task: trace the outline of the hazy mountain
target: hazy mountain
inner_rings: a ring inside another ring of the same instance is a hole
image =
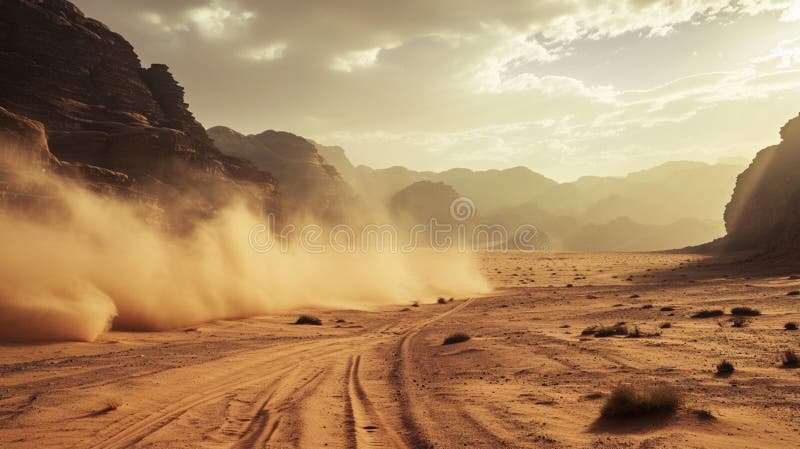
[[[267,131],[254,135],[244,135],[226,127],[219,126],[208,129],[208,134],[214,142],[225,154],[250,160],[262,169],[270,171],[279,181],[285,213],[309,213],[321,218],[332,219],[340,218],[347,208],[352,205],[354,193],[332,165],[328,165],[318,152],[315,145],[304,138],[287,132]]]
[[[585,221],[601,223],[615,217],[626,216],[642,223],[653,224],[668,224],[687,217],[719,221],[725,206],[729,199],[738,174],[744,167],[740,165],[677,161],[666,163],[650,169],[632,173],[623,177],[584,177],[572,183],[562,184],[533,199],[544,209],[554,213],[581,214]]]
[[[465,169],[454,169],[439,173],[414,171],[403,167],[376,169],[351,164],[342,148],[317,146],[320,154],[347,176],[347,181],[366,197],[385,203],[397,192],[420,181],[443,182],[460,195],[472,199],[477,207],[479,222],[487,225],[500,224],[511,232],[523,225],[535,225],[552,248],[575,250],[661,250],[701,243],[720,237],[724,232],[722,214],[742,166],[734,162],[711,164],[696,162],[677,161],[618,177],[583,177],[573,182],[560,184],[524,167],[501,170],[474,171]],[[420,207],[424,209],[424,196],[420,195]]]
[[[667,225],[650,225],[638,223],[626,217],[622,217],[603,224],[588,224],[583,226],[569,235],[562,244],[563,249],[571,251],[648,251],[665,250],[705,242],[719,235],[719,227],[716,223],[690,218],[683,219]]]

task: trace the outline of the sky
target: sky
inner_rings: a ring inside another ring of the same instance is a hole
[[[352,162],[378,168],[397,165],[426,170],[504,168],[523,165],[561,182],[587,175],[618,175],[673,160],[727,161],[751,159],[758,150],[778,142],[780,126],[800,112],[800,0],[385,0],[75,0],[86,16],[98,19],[132,43],[144,64],[166,63],[183,87],[191,110],[204,126],[225,125],[246,134],[272,129],[292,132],[325,144],[343,146]]]

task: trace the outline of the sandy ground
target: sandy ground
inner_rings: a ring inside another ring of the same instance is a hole
[[[480,255],[487,276],[498,290],[483,298],[457,298],[448,304],[435,304],[435,298],[409,298],[409,304],[372,311],[301,311],[238,321],[222,321],[164,333],[107,333],[94,343],[2,344],[0,352],[0,448],[74,447],[79,448],[292,448],[357,448],[380,447],[422,448],[585,447],[622,448],[709,447],[713,448],[800,447],[800,371],[780,367],[780,351],[790,348],[800,351],[800,331],[784,331],[786,321],[800,321],[800,296],[786,296],[800,286],[788,273],[766,275],[731,264],[710,264],[698,256],[650,254],[511,254]],[[609,422],[597,419],[609,390],[619,383],[661,384],[670,383],[684,392],[685,406],[673,416]],[[708,319],[690,319],[691,313],[704,308],[731,308],[742,304],[762,311],[743,328],[731,328],[730,315]],[[621,322],[647,335],[641,338],[581,336],[584,327]],[[291,325],[299,312],[309,312],[322,318],[323,326]],[[723,357],[733,362],[737,370],[729,377],[716,377],[714,367]],[[442,346],[443,338],[457,331],[469,333],[471,341]],[[695,411],[708,410],[715,418],[703,419]]]

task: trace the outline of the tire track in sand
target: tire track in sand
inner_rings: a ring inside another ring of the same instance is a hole
[[[406,445],[397,433],[387,423],[369,398],[361,382],[359,371],[361,359],[361,355],[349,357],[346,373],[346,386],[347,390],[346,405],[348,420],[353,426],[349,436],[351,445],[354,449],[373,448],[392,448],[405,449]]]

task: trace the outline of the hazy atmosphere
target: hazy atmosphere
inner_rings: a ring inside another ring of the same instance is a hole
[[[441,170],[457,166],[476,169],[527,166],[555,180],[573,180],[583,175],[622,174],[677,158],[710,162],[732,158],[752,159],[754,150],[775,142],[773,131],[795,113],[800,83],[800,2],[784,0],[608,1],[484,1],[310,2],[241,0],[175,1],[76,0],[78,6],[125,36],[134,46],[145,64],[166,61],[187,90],[187,101],[204,126],[225,125],[249,134],[268,129],[288,130],[321,142],[342,145],[354,163],[378,167],[400,165],[420,170]]]
[[[0,0],[0,449],[322,449],[737,449],[800,448],[800,0],[502,0],[319,1],[199,0]]]

